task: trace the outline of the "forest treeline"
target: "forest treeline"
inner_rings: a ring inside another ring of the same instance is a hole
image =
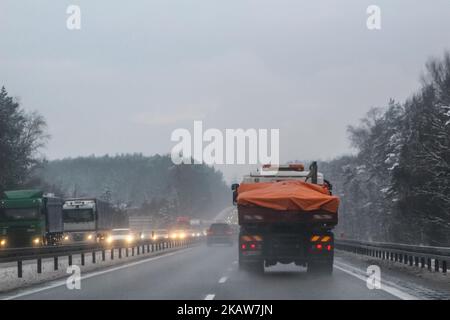
[[[371,109],[358,125],[348,127],[349,138],[357,153],[320,163],[320,168],[334,185],[334,192],[341,197],[340,220],[337,232],[339,236],[356,239],[442,246],[450,246],[450,53],[446,52],[441,58],[431,59],[426,65],[420,89],[404,102],[390,100],[385,107]],[[230,192],[220,172],[206,165],[185,165],[175,166],[168,155],[144,156],[140,154],[93,157],[83,157],[51,161],[45,161],[39,151],[47,139],[45,119],[36,112],[25,112],[3,87],[0,93],[0,190],[30,187],[38,187],[67,196],[99,196],[118,205],[135,208],[135,212],[165,216],[185,215],[211,218],[211,213],[216,213],[229,204]]]
[[[200,218],[212,218],[225,207],[229,205],[230,192],[223,178],[222,173],[209,166],[203,164],[193,165],[174,165],[169,155],[156,155],[148,157],[141,154],[126,154],[111,156],[107,155],[100,157],[82,157],[50,161],[43,164],[38,173],[41,178],[51,189],[70,197],[95,196],[105,199],[119,206],[133,208],[133,212],[140,214],[167,215],[172,217],[183,215]]]
[[[92,156],[50,161],[46,161],[44,156],[40,151],[49,138],[45,119],[38,112],[28,112],[22,108],[18,100],[10,96],[3,86],[0,92],[0,193],[5,190],[29,188],[37,188],[66,197],[96,196],[105,199],[118,206],[130,209],[130,213],[160,216],[162,220],[170,220],[178,215],[184,215],[201,218],[212,218],[225,207],[229,205],[230,192],[220,171],[203,164],[195,165],[174,165],[168,155],[156,155],[149,157],[138,154],[131,154],[96,157]]]
[[[351,143],[357,152],[355,156],[344,156],[332,161],[321,163],[321,169],[333,180],[336,193],[341,196],[341,217],[338,230],[344,237],[376,241],[387,241],[438,246],[450,245],[450,53],[446,52],[442,58],[431,59],[426,65],[421,88],[404,102],[389,101],[386,107],[371,109],[357,126],[350,126],[348,130]]]

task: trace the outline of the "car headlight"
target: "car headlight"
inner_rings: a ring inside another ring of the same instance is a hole
[[[69,240],[69,236],[67,235],[65,235],[64,238],[65,241],[68,241]]]
[[[140,234],[140,239],[144,239],[145,237],[143,233],[141,236]]]
[[[112,243],[113,239],[110,235],[109,238],[108,236],[106,240],[107,242],[108,243]]]
[[[87,239],[90,240],[92,240],[93,236],[91,235],[92,234],[88,235]]]
[[[131,235],[130,234],[127,238],[128,243],[129,242],[132,242],[134,239],[135,238]]]
[[[175,239],[177,238],[177,234],[172,234],[171,233],[170,238]]]
[[[4,239],[3,238],[0,242],[0,246],[5,246],[6,244],[6,240]]]
[[[37,245],[38,244],[40,243],[40,239],[39,238],[35,238],[33,241],[33,243]]]
[[[187,236],[186,235],[185,233],[181,233],[180,236],[181,239],[183,239]]]

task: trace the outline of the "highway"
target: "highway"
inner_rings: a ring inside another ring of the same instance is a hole
[[[208,247],[203,243],[197,246],[145,259],[99,271],[82,275],[81,289],[69,290],[66,286],[64,280],[52,285],[45,284],[22,291],[9,298],[22,299],[183,299],[203,300],[212,299],[220,300],[235,299],[252,299],[256,300],[271,299],[396,299],[405,297],[385,290],[368,290],[364,277],[359,277],[337,266],[332,277],[324,277],[307,274],[304,268],[288,265],[279,265],[269,268],[261,275],[250,274],[237,268],[237,247],[218,246]],[[337,262],[341,260],[338,255]]]

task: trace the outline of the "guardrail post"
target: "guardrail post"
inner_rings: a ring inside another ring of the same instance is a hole
[[[42,258],[38,258],[37,261],[37,272],[38,274],[42,273]]]
[[[134,245],[131,249],[132,255],[133,257],[135,254],[135,250]]]
[[[417,268],[419,265],[419,257],[415,257],[414,259],[414,263]]]
[[[81,253],[81,265],[84,266],[85,264],[85,254],[83,253]]]
[[[409,256],[409,265],[412,266],[413,266],[413,256]]]
[[[422,257],[421,256],[420,261],[421,268],[424,268],[425,266],[425,259],[426,258]]]
[[[106,250],[102,249],[102,261],[105,261],[105,251]]]
[[[72,266],[72,255],[68,255],[68,265],[71,266]]]
[[[118,250],[119,250],[119,259],[123,258],[122,257],[122,249],[120,246]]]
[[[126,247],[126,257],[130,256],[129,255],[129,249],[130,248]]]
[[[18,278],[22,278],[22,262],[23,261],[19,260],[17,262]]]
[[[111,248],[110,255],[110,259],[113,260],[114,260],[114,248]]]
[[[54,258],[54,269],[55,271],[58,270],[58,258],[56,255]]]
[[[447,273],[447,262],[448,261],[444,260],[443,259],[442,264],[443,273]]]
[[[92,263],[95,264],[96,262],[96,253],[94,250],[92,253]]]
[[[440,260],[436,259],[435,258],[434,265],[435,272],[439,272],[439,261]]]
[[[431,258],[428,258],[427,261],[427,266],[429,271],[433,270],[432,269],[432,263]]]

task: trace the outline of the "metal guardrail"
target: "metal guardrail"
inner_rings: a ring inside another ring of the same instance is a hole
[[[340,250],[381,259],[393,261],[414,267],[426,268],[431,271],[447,273],[448,263],[450,260],[450,247],[440,247],[422,246],[399,244],[376,242],[359,241],[353,240],[341,240],[335,239],[335,247]]]
[[[114,260],[117,253],[118,258],[133,256],[148,253],[158,252],[173,248],[184,247],[202,240],[200,239],[189,239],[182,240],[140,241],[128,245],[120,244],[82,244],[55,246],[19,248],[4,249],[0,250],[0,263],[17,262],[17,276],[22,279],[23,271],[23,261],[36,260],[38,274],[42,273],[42,260],[46,258],[53,258],[54,262],[54,271],[58,270],[59,263],[58,262],[59,257],[68,257],[68,266],[72,265],[72,259],[73,255],[80,255],[81,265],[84,266],[87,254],[92,254],[91,262],[96,263],[97,257],[97,253],[101,251],[101,260],[106,261],[106,252],[109,250],[110,260]]]

